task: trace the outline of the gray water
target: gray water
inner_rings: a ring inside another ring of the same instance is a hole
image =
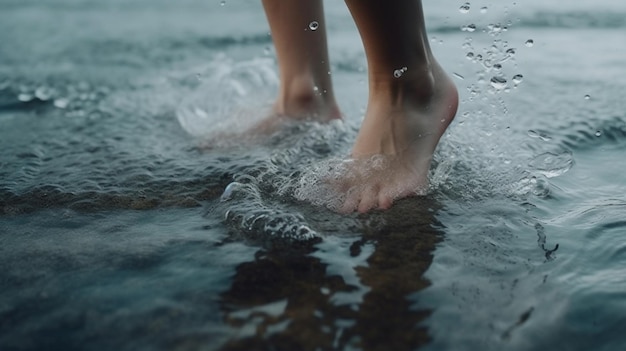
[[[428,196],[401,200],[389,211],[360,215],[338,215],[317,204],[314,185],[304,181],[323,165],[346,156],[363,114],[367,92],[365,61],[356,29],[342,2],[326,2],[333,79],[346,122],[293,125],[267,139],[209,147],[210,140],[191,136],[182,120],[195,105],[208,112],[206,121],[195,121],[191,131],[207,125],[236,130],[264,113],[275,89],[275,56],[260,4],[255,1],[108,1],[62,0],[45,2],[1,0],[0,10],[0,350],[9,350],[535,350],[618,350],[625,347],[626,311],[626,186],[623,153],[626,149],[625,55],[626,5],[612,1],[470,3],[469,13],[458,11],[463,2],[424,3],[431,44],[442,65],[454,76],[462,98],[459,113],[436,151]],[[235,82],[248,90],[243,98],[229,90]]]

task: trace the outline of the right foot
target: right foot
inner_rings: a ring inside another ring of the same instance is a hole
[[[419,72],[415,67],[411,73],[411,68],[399,78],[392,78],[372,87],[366,115],[352,150],[353,161],[344,177],[335,184],[345,195],[345,200],[339,211],[348,213],[355,211],[366,212],[372,209],[385,209],[390,207],[394,200],[408,196],[425,194],[428,188],[428,173],[432,157],[439,140],[455,116],[458,104],[458,95],[455,85],[438,64],[433,61],[430,69]]]

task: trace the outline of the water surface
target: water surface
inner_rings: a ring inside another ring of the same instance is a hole
[[[180,124],[176,113],[194,103],[210,112],[207,117],[219,121],[218,111],[231,111],[228,128],[238,128],[264,111],[275,87],[275,58],[260,5],[257,1],[147,1],[94,3],[81,0],[46,2],[4,0],[0,5],[0,236],[0,345],[2,350],[271,350],[505,350],[617,350],[624,347],[626,273],[624,152],[626,148],[626,103],[621,95],[626,86],[623,63],[626,9],[622,3],[581,1],[560,5],[537,1],[499,4],[472,2],[468,13],[458,11],[462,3],[425,4],[432,47],[444,67],[453,75],[462,96],[459,113],[436,152],[431,178],[433,186],[427,197],[402,200],[389,211],[362,215],[341,216],[295,196],[310,185],[300,181],[308,170],[347,154],[363,113],[367,91],[365,61],[356,30],[343,3],[326,2],[333,76],[345,123],[296,125],[251,146],[207,149],[207,141],[192,137]],[[250,92],[244,104],[226,88],[242,78]],[[263,90],[249,81],[263,71]]]

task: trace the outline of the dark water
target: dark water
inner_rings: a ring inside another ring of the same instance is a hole
[[[315,185],[305,182],[319,166],[346,155],[366,104],[365,61],[356,31],[342,3],[327,3],[333,77],[346,122],[327,125],[295,125],[272,137],[237,147],[207,148],[207,141],[188,135],[207,126],[236,130],[263,112],[275,88],[274,53],[258,1],[133,1],[4,1],[0,5],[0,350],[409,350],[421,348],[431,350],[619,350],[626,346],[626,219],[625,143],[626,130],[624,56],[626,7],[618,3],[581,1],[561,5],[538,2],[495,4],[472,2],[468,14],[459,12],[459,4],[425,4],[432,45],[443,66],[455,75],[462,99],[459,113],[436,153],[429,196],[403,200],[388,211],[364,215],[340,216],[317,205]],[[208,111],[205,121],[191,118],[182,128],[178,118],[194,117],[193,107]]]

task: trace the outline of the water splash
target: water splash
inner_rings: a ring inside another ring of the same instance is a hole
[[[182,128],[190,134],[197,137],[206,137],[218,134],[237,134],[232,132],[241,131],[242,126],[251,126],[259,122],[269,114],[270,101],[278,87],[278,77],[274,70],[274,65],[272,60],[268,58],[259,58],[237,63],[231,61],[224,58],[217,58],[201,76],[208,77],[199,87],[182,101],[176,112],[178,120]],[[265,107],[269,112],[258,112]]]
[[[543,175],[548,178],[551,178],[559,176],[569,171],[574,164],[574,161],[572,152],[568,150],[564,150],[559,152],[546,152],[536,156],[529,162],[529,166],[532,171],[535,171]]]

